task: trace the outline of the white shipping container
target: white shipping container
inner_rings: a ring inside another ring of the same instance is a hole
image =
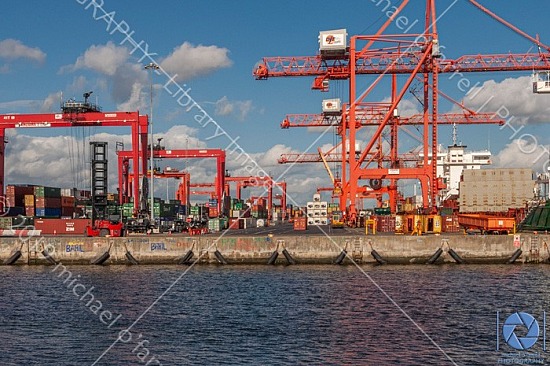
[[[315,193],[313,196],[313,201],[316,202],[320,202],[321,198],[321,195],[319,193]]]
[[[326,209],[328,206],[328,202],[324,201],[320,202],[320,208],[322,209]]]
[[[317,218],[321,216],[321,210],[314,210],[314,214],[313,217]]]
[[[320,221],[320,225],[327,225],[328,223],[328,219],[326,218],[321,218]]]
[[[307,209],[313,209],[314,207],[314,202],[307,202]]]
[[[315,220],[312,218],[308,218],[307,222],[309,226],[310,225],[314,225],[315,224]]]

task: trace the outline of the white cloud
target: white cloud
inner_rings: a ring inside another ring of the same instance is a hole
[[[14,100],[16,101],[2,102],[0,104],[0,111],[3,111],[5,113],[19,113],[23,110],[31,110],[36,108],[40,104],[40,100]]]
[[[0,58],[8,60],[14,60],[22,58],[31,60],[39,63],[43,63],[46,58],[46,54],[41,50],[39,48],[26,46],[21,41],[13,39],[7,39],[0,41]]]
[[[146,99],[142,87],[140,83],[137,82],[132,85],[132,90],[129,99],[121,103],[117,104],[117,110],[124,111],[128,111],[145,110],[147,106]]]
[[[61,93],[60,92],[56,92],[54,93],[50,93],[44,100],[40,108],[40,112],[44,113],[51,112],[55,112],[60,110],[61,97]]]
[[[125,64],[129,56],[129,52],[126,47],[116,46],[113,42],[109,41],[106,45],[93,45],[85,51],[85,52],[82,56],[78,57],[75,63],[71,68],[72,70],[85,69],[90,69],[98,72],[102,74],[111,76],[115,74],[119,68]]]
[[[93,45],[85,51],[83,55],[79,56],[74,64],[63,67],[60,72],[69,71],[74,71],[82,69],[86,69],[94,71],[109,78],[111,85],[111,95],[120,110],[132,110],[143,109],[146,104],[144,98],[144,88],[147,84],[147,72],[138,64],[129,62],[129,52],[126,47],[116,46],[112,41],[104,45]],[[87,79],[80,77],[73,81],[73,86],[82,85]],[[99,80],[97,86],[101,88],[108,88],[104,80]]]
[[[515,124],[519,124],[542,123],[550,121],[550,103],[548,103],[548,95],[533,94],[531,77],[526,76],[515,78],[508,78],[500,82],[496,82],[493,80],[486,81],[480,86],[472,88],[468,93],[464,100],[466,107],[476,110],[483,106],[482,112],[499,112],[499,115],[505,119],[510,119],[513,115]]]
[[[493,165],[496,167],[504,167],[508,168],[519,167],[529,167],[538,172],[546,171],[549,164],[548,148],[542,144],[533,137],[529,139],[517,139],[512,141],[508,144],[497,154],[493,158]]]
[[[210,73],[218,69],[228,67],[232,65],[232,61],[228,57],[228,49],[215,46],[205,46],[201,45],[195,46],[188,42],[184,42],[183,44],[175,48],[171,54],[161,61],[160,66],[166,71],[171,74],[177,74],[177,81],[187,80],[192,78]]]
[[[215,102],[215,114],[221,116],[237,115],[235,116],[241,121],[245,120],[249,113],[252,109],[252,100],[238,101],[230,101],[227,96],[224,96]]]
[[[229,102],[227,96],[225,96],[215,102],[215,111],[216,115],[225,116],[229,115],[233,112],[234,108],[233,104]]]

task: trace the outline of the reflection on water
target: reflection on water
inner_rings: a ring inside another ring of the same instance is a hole
[[[103,365],[155,364],[172,365],[310,364],[327,365],[453,365],[447,356],[459,365],[495,364],[503,352],[514,352],[506,344],[496,351],[496,311],[506,314],[523,310],[537,316],[548,308],[549,296],[547,291],[549,268],[545,266],[447,266],[363,266],[370,279],[353,266],[225,266],[202,266],[194,268],[126,334],[127,338],[113,347],[98,364]],[[95,312],[79,298],[52,267],[0,267],[0,349],[3,365],[91,365],[116,339],[119,331],[131,324],[188,267],[170,266],[100,267],[70,266],[74,284],[82,284],[77,292],[90,291],[103,307]],[[106,310],[114,315],[123,314],[111,329],[101,322],[100,313]],[[370,281],[377,283],[413,321],[409,319]],[[542,352],[542,341],[529,351]]]

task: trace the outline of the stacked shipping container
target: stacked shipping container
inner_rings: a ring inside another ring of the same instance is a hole
[[[461,213],[470,212],[507,212],[509,208],[517,208],[524,207],[527,201],[533,198],[533,190],[535,183],[532,170],[520,168],[513,169],[493,169],[471,170],[464,170],[460,187],[459,209]]]

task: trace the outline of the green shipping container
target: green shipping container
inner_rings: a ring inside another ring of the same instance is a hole
[[[377,215],[391,215],[391,209],[388,207],[384,208],[374,208],[374,214]]]

